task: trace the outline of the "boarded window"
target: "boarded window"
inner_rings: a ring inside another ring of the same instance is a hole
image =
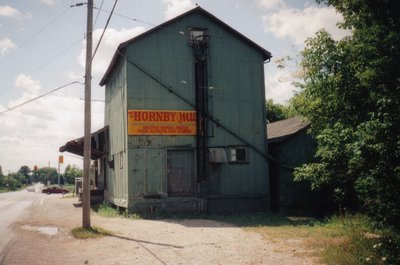
[[[194,193],[195,181],[195,174],[194,151],[192,150],[167,150],[167,187],[169,196],[174,196],[191,195]]]

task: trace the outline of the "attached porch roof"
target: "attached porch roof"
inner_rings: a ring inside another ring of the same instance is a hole
[[[101,158],[106,154],[106,150],[108,138],[108,131],[110,127],[106,126],[101,129],[91,134],[91,159],[94,160]],[[59,152],[69,152],[76,155],[83,157],[84,149],[84,137],[81,137],[74,140],[69,141],[64,145],[59,148]]]

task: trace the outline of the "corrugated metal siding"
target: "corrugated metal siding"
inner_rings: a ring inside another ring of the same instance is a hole
[[[191,102],[195,102],[194,89],[194,63],[192,49],[187,44],[188,25],[194,27],[207,28],[211,37],[210,44],[209,74],[211,78],[209,84],[215,90],[209,90],[212,99],[210,108],[214,117],[262,151],[266,150],[264,114],[263,71],[263,56],[258,52],[232,34],[228,33],[218,25],[199,15],[194,14],[157,33],[136,42],[128,49],[127,55],[140,65],[158,77]],[[251,196],[258,194],[266,195],[269,188],[267,182],[267,164],[260,155],[249,149],[250,163],[246,164],[224,164],[222,170],[210,177],[217,186],[210,187],[210,191],[220,194]],[[160,109],[191,109],[188,105],[132,65],[128,65],[128,82],[133,85],[128,88],[129,108]],[[162,146],[195,146],[195,137],[147,136],[148,137],[129,137],[129,147],[141,146],[145,138],[149,147]],[[213,146],[244,145],[239,140],[217,127],[213,125],[214,137],[210,138],[209,145]],[[164,167],[164,164],[158,163],[154,167]],[[178,34],[183,31],[185,35]]]
[[[211,115],[216,119],[252,144],[262,152],[266,151],[264,78],[263,73],[263,54],[221,27],[202,15],[194,13],[152,34],[134,41],[126,50],[126,56],[136,64],[144,68],[191,102],[195,103],[194,57],[192,50],[187,43],[189,27],[207,28],[210,35],[209,83],[214,89],[209,89]],[[110,129],[110,137],[119,139],[113,139],[114,143],[110,148],[115,151],[128,147],[129,197],[129,205],[133,204],[134,200],[148,192],[166,193],[166,148],[195,148],[196,141],[194,136],[127,136],[126,123],[121,123],[120,118]],[[115,94],[107,110],[110,116],[126,118],[127,109],[172,110],[193,110],[189,105],[130,63],[126,64],[127,94],[120,93],[117,84],[112,85]],[[234,196],[268,196],[268,165],[266,160],[256,152],[249,148],[249,164],[235,164],[225,163],[211,166],[208,193]],[[209,141],[209,147],[216,146],[244,145],[242,142],[220,128],[209,123],[213,136]],[[113,193],[121,197],[127,191],[120,187],[115,187]],[[126,106],[117,105],[117,99],[127,95]],[[127,137],[127,144],[122,144],[123,138]],[[120,185],[128,184],[123,180]],[[111,129],[117,126],[121,129]]]
[[[109,125],[109,149],[108,160],[110,161],[114,160],[114,169],[107,168],[107,184],[106,197],[112,202],[119,206],[124,207],[128,206],[127,196],[128,192],[127,163],[127,138],[126,133],[127,129],[126,120],[127,122],[126,101],[126,64],[122,61],[121,61],[113,76],[107,83],[106,88],[105,125]]]
[[[130,191],[129,196],[130,203],[135,199],[140,198],[147,194],[157,194],[161,195],[165,189],[165,170],[163,166],[165,163],[165,159],[164,150],[160,149],[140,148],[129,148],[129,179],[130,177],[129,188]]]
[[[299,211],[307,209],[310,210],[316,209],[323,204],[327,202],[326,197],[324,194],[310,190],[310,184],[306,182],[295,182],[294,179],[293,172],[276,165],[274,172],[271,172],[271,176],[276,181],[275,188],[273,201],[278,204],[281,211],[290,211],[292,210]],[[316,147],[316,143],[306,131],[302,131],[297,134],[292,136],[281,142],[273,143],[271,145],[271,150],[272,154],[285,164],[295,167],[301,166],[303,164],[311,161],[315,153]]]

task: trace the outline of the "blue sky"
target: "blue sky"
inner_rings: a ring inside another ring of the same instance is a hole
[[[265,65],[266,91],[267,98],[272,98],[275,102],[284,103],[292,96],[295,89],[291,84],[297,69],[294,62],[284,69],[278,69],[276,61],[285,56],[295,57],[304,46],[304,40],[323,27],[337,39],[344,36],[345,32],[337,29],[336,24],[342,18],[333,8],[316,4],[312,1],[300,0],[161,0],[119,0],[109,26],[93,63],[92,102],[92,131],[99,129],[104,125],[104,87],[99,87],[98,83],[105,71],[118,44],[135,36],[192,8],[197,4],[272,53],[273,57],[272,61]],[[73,82],[83,82],[85,50],[86,6],[69,7],[82,1],[70,0],[1,0],[0,5],[0,113],[21,103],[66,84]],[[58,148],[68,141],[83,136],[83,103],[84,85],[76,83],[17,109],[0,114],[0,163],[4,173],[16,171],[23,165],[44,167],[49,165],[57,168]],[[94,28],[94,45],[98,41],[114,2],[110,0],[95,0],[94,18],[97,18]],[[82,160],[71,155],[65,154],[63,169],[68,164],[82,165]]]

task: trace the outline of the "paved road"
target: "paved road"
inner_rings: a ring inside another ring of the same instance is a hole
[[[27,213],[27,209],[33,204],[43,204],[44,200],[45,200],[47,195],[41,193],[39,187],[40,186],[36,186],[36,192],[29,192],[25,190],[14,192],[0,193],[0,265],[2,259],[3,253],[13,237],[10,225],[19,220]]]

